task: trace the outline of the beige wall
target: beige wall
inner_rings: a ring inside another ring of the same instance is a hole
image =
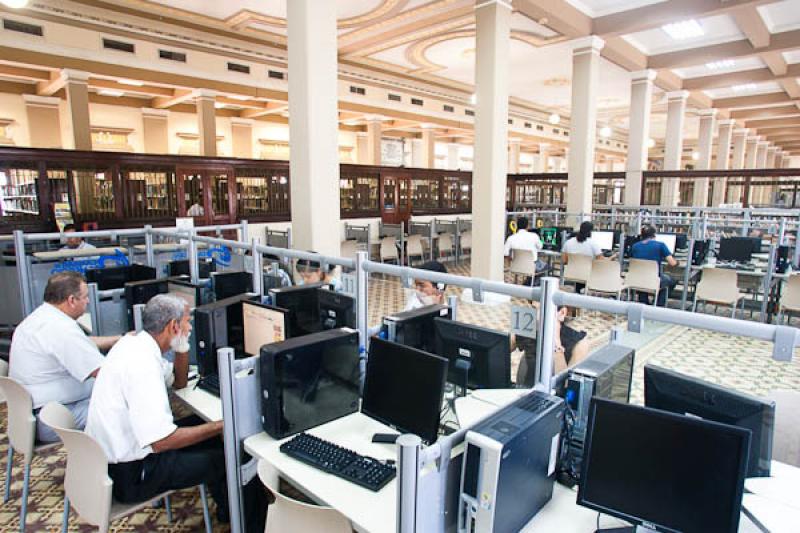
[[[143,124],[141,110],[136,108],[98,104],[90,104],[90,122],[91,126],[95,126],[122,128],[135,130],[128,137],[128,144],[132,147],[134,152],[144,152]]]
[[[28,118],[23,100],[21,95],[8,94],[0,93],[0,119],[10,119],[14,120],[14,124],[10,127],[10,137],[16,146],[30,146],[30,137],[28,123]]]

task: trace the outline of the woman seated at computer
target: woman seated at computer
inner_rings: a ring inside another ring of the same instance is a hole
[[[570,254],[589,256],[594,259],[602,257],[602,250],[599,243],[592,239],[593,224],[588,221],[583,221],[580,226],[578,233],[566,241],[562,248],[562,265],[568,264]],[[575,283],[575,293],[581,293],[586,285],[581,283]]]
[[[305,284],[324,283],[330,285],[332,291],[339,292],[342,290],[342,282],[334,276],[335,265],[328,265],[323,269],[319,261],[303,259],[298,259],[296,266],[297,270],[300,275],[299,285]],[[312,254],[317,252],[308,252]]]
[[[557,374],[572,366],[576,365],[587,357],[589,353],[589,345],[586,332],[574,329],[568,325],[568,307],[561,307],[558,311],[555,327],[553,373]],[[512,350],[516,347],[524,352],[517,373],[516,383],[520,386],[533,387],[535,378],[535,370],[537,365],[536,356],[536,339],[512,336]]]

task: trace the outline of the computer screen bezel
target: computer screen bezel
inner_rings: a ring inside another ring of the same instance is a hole
[[[223,272],[215,272],[211,273],[212,287],[217,300],[225,299],[243,293],[252,292],[252,274],[245,271],[227,271]],[[227,280],[238,280],[246,279],[250,282],[244,284],[245,289],[238,293],[220,296],[217,284],[219,279],[223,280],[223,286]]]
[[[261,346],[255,354],[248,352],[246,348],[247,344],[246,340],[247,338],[246,332],[244,331],[245,325],[244,313],[246,305],[251,305],[254,307],[259,307],[274,312],[283,314],[283,318],[284,340],[274,342],[282,342],[290,338],[291,338],[290,325],[290,318],[289,320],[290,310],[254,301],[242,300],[242,313],[243,339],[242,348],[244,353],[248,355],[259,355],[260,353],[261,347],[268,345],[266,344]]]
[[[96,283],[99,290],[105,290],[124,289],[125,285],[131,281],[131,266],[126,265],[86,269],[85,276],[87,284],[92,283]],[[122,279],[122,284],[111,284],[111,286],[107,283],[109,275],[113,273],[122,275],[116,279]]]
[[[632,515],[586,499],[586,486],[591,480],[591,466],[595,420],[598,406],[610,406],[611,408],[647,411],[649,416],[665,419],[682,424],[707,427],[712,426],[718,431],[735,435],[745,441],[743,446],[746,450],[740,453],[734,499],[740,504],[732,506],[732,514],[729,518],[732,526],[738,526],[740,520],[741,504],[747,465],[749,433],[744,429],[711,421],[703,420],[631,404],[625,404],[600,398],[593,397],[590,403],[583,458],[581,469],[582,474],[578,488],[576,503],[581,506],[624,520],[635,525],[645,525],[652,530],[667,533],[678,533],[667,525],[652,523],[645,518]],[[641,491],[647,487],[636,487],[630,489]],[[736,527],[725,533],[734,533],[739,529]],[[704,475],[701,471],[697,475]]]
[[[289,310],[290,334],[292,337],[300,335],[319,332],[322,328],[319,322],[319,312],[318,289],[329,286],[329,284],[322,282],[306,284],[274,288],[269,290],[269,295],[273,306]],[[295,309],[290,306],[281,305],[280,300],[282,296],[289,295],[294,295],[306,291],[310,294],[314,294],[315,301],[311,309],[316,318],[315,323],[300,323]],[[311,331],[306,330],[307,326],[311,326]]]
[[[193,284],[190,282],[183,280],[175,279],[171,279],[167,278],[167,294],[171,294],[169,289],[171,285],[175,285],[179,286],[193,289],[195,294],[195,305],[190,307],[192,310],[199,306],[203,304],[202,299],[202,286]]]
[[[748,237],[725,237],[719,240],[719,250],[717,254],[717,259],[720,261],[733,261],[743,263],[751,261],[753,252],[752,249],[752,239]],[[723,254],[723,250],[726,252],[730,252],[727,246],[736,242],[736,247],[741,246],[741,249],[737,249],[736,251],[743,252],[745,243],[749,243],[747,254],[742,253],[738,254]],[[726,249],[722,247],[726,245]]]

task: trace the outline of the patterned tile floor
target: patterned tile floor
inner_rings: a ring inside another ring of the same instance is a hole
[[[770,359],[771,345],[761,341],[675,326],[647,323],[642,334],[624,333],[624,340],[634,344],[637,350],[632,397],[632,402],[642,403],[642,369],[645,363],[654,363],[760,396],[774,389],[800,390],[800,357],[791,363],[780,363]],[[59,532],[63,508],[63,493],[62,488],[65,460],[63,452],[58,449],[36,457],[33,461],[27,532]],[[201,505],[198,490],[192,489],[179,492],[172,497],[173,523],[167,524],[164,509],[147,509],[114,524],[111,531],[116,533],[129,532],[187,533],[203,530]],[[378,324],[381,316],[403,309],[406,295],[399,282],[392,279],[382,279],[378,276],[370,280],[369,293],[370,298],[369,315],[371,324]],[[460,303],[459,320],[499,330],[508,330],[510,309],[508,304],[492,306]],[[613,326],[626,327],[626,320],[601,313],[585,312],[573,321],[573,327],[587,331],[591,345],[598,346],[605,343]],[[19,499],[22,488],[22,465],[17,459],[11,489],[11,500],[0,507],[0,532],[19,531]],[[0,484],[5,487],[5,459],[7,448],[5,405],[0,405],[0,456],[3,460],[0,476]],[[95,531],[90,526],[80,523],[72,512],[69,532]],[[451,273],[468,275],[467,265],[448,265]],[[225,532],[229,529],[214,522],[214,531]],[[519,353],[512,359],[514,372],[519,361]],[[447,294],[460,294],[460,290],[450,287]]]

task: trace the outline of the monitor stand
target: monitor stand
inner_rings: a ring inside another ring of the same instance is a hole
[[[657,533],[657,531],[643,526],[624,526],[626,527],[607,528],[599,529],[594,532],[596,533]]]
[[[462,358],[458,358],[455,363],[455,367],[458,371],[459,378],[459,385],[461,388],[460,394],[457,394],[457,396],[466,396],[467,391],[468,387],[468,381],[469,371],[471,367],[471,362],[468,360]]]

